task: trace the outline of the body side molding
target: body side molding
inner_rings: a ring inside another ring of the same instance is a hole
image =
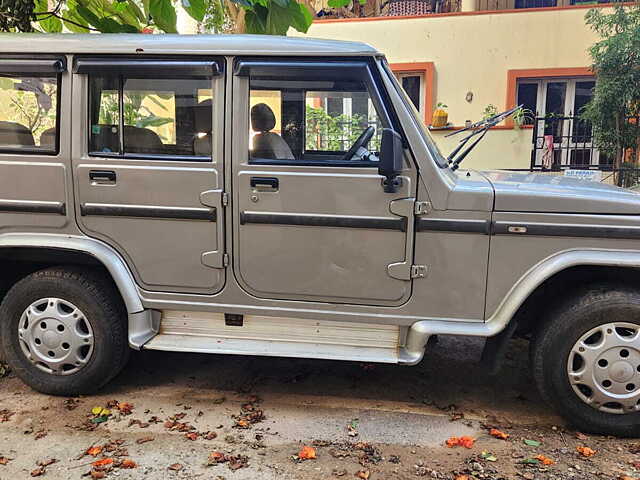
[[[128,315],[128,322],[129,342],[131,347],[138,349],[157,333],[157,321],[152,310],[145,310],[142,304],[133,275],[124,261],[117,252],[105,244],[97,240],[81,236],[52,234],[18,233],[0,234],[0,248],[20,247],[37,248],[48,248],[81,252],[91,255],[104,265],[112,277],[124,301]]]
[[[430,336],[440,334],[490,337],[496,335],[506,328],[513,316],[528,297],[541,283],[555,274],[570,267],[584,265],[625,267],[629,268],[640,267],[640,251],[591,249],[572,249],[556,253],[544,259],[532,267],[515,283],[492,315],[484,323],[437,320],[426,320],[415,322],[409,329],[405,345],[401,350],[399,363],[413,365],[420,362],[424,354],[426,344]]]

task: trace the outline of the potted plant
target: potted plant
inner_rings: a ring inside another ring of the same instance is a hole
[[[439,128],[445,127],[448,123],[448,114],[445,109],[449,106],[440,102],[438,102],[435,109],[433,113],[432,122],[432,127]]]

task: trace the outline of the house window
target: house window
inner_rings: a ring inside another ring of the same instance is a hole
[[[538,116],[552,115],[569,117],[575,115],[580,115],[582,110],[591,98],[593,89],[595,85],[595,79],[587,77],[580,78],[542,79],[523,79],[518,81],[517,88],[517,104],[522,105],[533,112]]]
[[[425,79],[423,74],[411,72],[404,72],[402,73],[395,73],[398,80],[407,94],[407,95],[415,107],[417,111],[424,115],[425,103],[424,93],[425,89],[424,83]]]
[[[515,9],[528,8],[534,8],[553,7],[557,6],[557,0],[515,0]]]
[[[592,96],[595,81],[593,77],[570,78],[520,79],[517,84],[517,103],[534,113],[535,118],[527,118],[525,123],[536,126],[534,142],[536,150],[536,165],[550,168],[557,167],[581,168],[606,165],[608,161],[599,153],[592,142],[592,129],[590,124],[579,117]]]

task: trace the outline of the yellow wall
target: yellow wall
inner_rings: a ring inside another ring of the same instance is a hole
[[[588,10],[583,8],[570,8],[565,10],[547,10],[482,14],[436,16],[408,19],[390,19],[366,21],[315,22],[307,33],[308,37],[363,41],[372,45],[384,53],[390,62],[435,62],[435,78],[434,101],[448,104],[449,121],[456,125],[463,125],[466,120],[478,120],[487,104],[495,104],[500,110],[505,106],[507,91],[507,69],[587,67],[591,64],[587,51],[597,38],[584,23],[584,16]],[[465,163],[465,167],[482,168],[529,168],[532,130],[492,130]],[[432,132],[444,152],[450,152],[458,137],[444,138],[445,132]],[[474,92],[471,104],[465,98],[468,91]],[[290,35],[302,35],[291,30]]]

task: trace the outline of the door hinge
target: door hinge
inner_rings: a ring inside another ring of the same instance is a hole
[[[226,252],[224,255],[223,253],[223,265],[224,267],[228,267],[229,263],[229,256]]]
[[[412,279],[420,278],[424,278],[425,277],[427,272],[427,268],[426,265],[412,265],[411,268],[410,275]]]
[[[229,205],[229,193],[225,192],[223,192],[222,195],[222,206],[225,207]]]
[[[416,215],[429,214],[431,211],[431,203],[426,201],[416,201],[414,205],[414,212]]]

